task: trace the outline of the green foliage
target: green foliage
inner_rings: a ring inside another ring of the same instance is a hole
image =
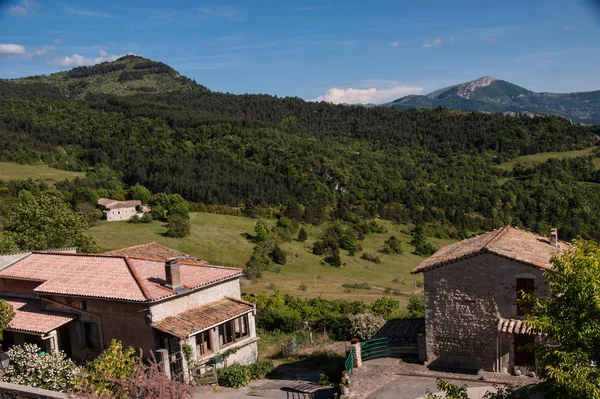
[[[436,385],[438,390],[444,392],[446,399],[470,399],[467,391],[467,385],[460,386],[460,387],[449,382],[437,378]],[[426,399],[441,399],[443,398],[430,392],[429,391],[425,398]]]
[[[408,303],[406,307],[407,313],[407,317],[412,318],[421,318],[425,316],[425,307],[424,296],[421,294],[412,294],[409,298]]]
[[[361,258],[366,260],[377,264],[381,264],[382,262],[381,258],[377,255],[368,253],[363,253],[361,256]]]
[[[401,254],[403,253],[402,244],[395,236],[391,236],[389,239],[384,242],[384,245],[382,249],[382,252],[388,254]]]
[[[430,256],[434,254],[438,249],[426,241],[426,236],[424,227],[421,225],[416,225],[411,232],[413,238],[409,243],[415,247],[413,254],[421,256]]]
[[[259,361],[255,363],[248,366],[249,372],[249,380],[258,380],[263,379],[275,369],[274,364],[270,359],[265,361]]]
[[[152,196],[150,190],[140,184],[135,184],[129,188],[127,193],[127,197],[132,200],[140,200],[142,204],[148,204]]]
[[[66,247],[77,247],[79,252],[97,252],[96,244],[93,238],[86,233],[88,222],[82,214],[74,212],[66,202],[62,194],[55,189],[50,189],[35,196],[27,191],[22,191],[12,206],[3,236],[8,240],[12,240],[19,250],[35,250]]]
[[[109,347],[104,350],[93,362],[87,364],[85,368],[85,373],[89,384],[93,386],[97,394],[110,394],[116,398],[128,398],[131,393],[126,389],[120,381],[132,375],[134,371],[141,363],[141,359],[135,354],[135,350],[131,347],[123,348],[121,341],[113,339]]]
[[[348,289],[357,289],[370,290],[371,288],[371,286],[367,283],[345,283],[341,285],[343,286],[341,287]]]
[[[173,216],[177,215],[185,220],[189,220],[189,207],[187,202],[178,194],[170,194],[160,193],[153,196],[150,201],[155,218],[162,221],[166,221]],[[155,213],[155,207],[158,207]]]
[[[174,214],[169,217],[166,225],[167,229],[165,234],[170,237],[180,238],[188,236],[190,234],[191,226],[189,220],[183,217],[179,214]]]
[[[97,206],[98,197],[97,193],[93,190],[87,187],[78,187],[72,195],[71,202],[73,205],[77,204],[84,203],[88,204],[92,206]]]
[[[274,263],[281,265],[285,265],[287,260],[287,255],[285,251],[283,251],[279,245],[275,244],[274,248],[273,249],[269,254],[269,256]]]
[[[307,285],[305,284],[300,284],[298,288],[301,291],[306,291],[307,289]]]
[[[325,373],[321,373],[317,382],[317,385],[320,386],[331,386],[333,385],[330,380],[328,375]]]
[[[297,240],[300,242],[304,242],[307,240],[308,236],[307,232],[304,228],[300,228],[299,232],[298,233]]]
[[[249,367],[236,364],[230,366],[223,369],[218,369],[218,382],[220,386],[228,387],[233,388],[239,388],[243,387],[247,385],[250,379],[250,372]]]
[[[536,348],[536,358],[540,377],[546,380],[548,389],[555,397],[576,398],[600,398],[600,372],[596,364],[600,358],[600,302],[599,298],[600,286],[600,249],[595,242],[578,239],[573,242],[577,246],[554,257],[552,261],[553,269],[543,274],[550,288],[550,296],[541,298],[526,294],[524,300],[533,302],[533,309],[527,316],[527,321],[535,332],[542,333],[545,338]]]
[[[493,389],[486,392],[482,397],[482,399],[527,399],[532,397],[532,395],[536,388],[519,388],[509,385],[505,385],[501,386],[497,385],[493,385]],[[437,389],[443,393],[443,396],[437,395],[428,391],[424,399],[469,399],[466,385],[459,386],[443,380],[437,379],[436,383]],[[551,395],[550,397],[559,397],[557,396]]]
[[[342,263],[339,250],[340,249],[336,248],[332,250],[330,255],[325,258],[324,261],[325,262],[330,265],[336,267],[341,267]]]
[[[102,212],[88,203],[79,203],[75,205],[74,210],[78,213],[84,216],[87,221],[89,227],[97,224],[101,220],[102,216]]]
[[[256,238],[257,242],[262,242],[266,241],[269,237],[270,232],[269,228],[267,224],[263,219],[259,219],[256,224],[255,229]]]
[[[7,351],[10,361],[9,366],[0,378],[1,381],[22,385],[62,392],[72,392],[76,385],[80,371],[73,361],[68,358],[63,351],[40,354],[41,350],[36,344],[26,344],[19,346],[14,346]]]
[[[3,338],[3,333],[8,327],[10,322],[15,314],[14,310],[11,305],[4,300],[0,299],[0,340],[4,339]]]
[[[400,304],[398,301],[390,297],[384,297],[375,301],[371,306],[371,310],[374,315],[380,316],[387,320],[393,319],[398,317]]]
[[[146,212],[139,218],[142,223],[152,223],[153,219],[152,214],[148,212]]]

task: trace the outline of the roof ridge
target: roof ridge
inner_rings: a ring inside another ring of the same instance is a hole
[[[480,251],[486,249],[490,250],[487,248],[497,241],[512,227],[508,225],[504,227],[493,237],[483,246],[482,247]]]
[[[136,255],[122,255],[125,257],[130,259],[139,260],[154,261],[164,263],[166,262],[166,260],[161,258],[155,258],[147,257]]]
[[[206,267],[218,268],[219,269],[234,270],[243,271],[243,268],[228,266],[215,265],[208,263],[203,263],[191,262],[181,261],[180,259],[179,263],[185,265],[191,266]]]
[[[129,259],[126,255],[123,259],[124,259],[126,265],[133,277],[136,283],[137,284],[146,300],[151,300],[151,298],[145,287],[143,285],[141,280],[139,276],[132,265],[130,264]]]
[[[124,256],[120,255],[107,255],[103,253],[99,254],[90,254],[78,253],[58,252],[36,251],[31,251],[32,254],[47,255],[54,255],[71,256],[88,257],[111,258],[124,258]]]
[[[228,296],[225,296],[224,298],[235,301],[241,303],[253,306],[253,307],[257,304],[247,301],[246,301],[240,298],[236,298]]]

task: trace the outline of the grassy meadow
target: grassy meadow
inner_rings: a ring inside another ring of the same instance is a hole
[[[530,167],[536,164],[542,163],[552,158],[556,158],[560,159],[567,158],[584,157],[582,156],[592,155],[593,150],[597,149],[599,147],[591,147],[586,149],[560,152],[547,152],[517,157],[498,166],[507,170],[512,170],[517,163],[521,163],[525,167]],[[597,169],[600,169],[600,158],[595,158],[594,163]]]
[[[404,233],[407,227],[387,221],[379,221],[389,230],[384,234],[369,234],[361,244],[364,250],[353,257],[347,255],[347,251],[341,251],[341,257],[345,267],[337,268],[321,264],[322,256],[313,255],[311,251],[313,242],[319,239],[327,224],[316,226],[307,225],[308,239],[303,243],[296,241],[282,244],[282,248],[288,253],[287,262],[278,273],[274,271],[267,272],[255,282],[244,285],[242,291],[250,293],[270,293],[275,286],[284,292],[303,297],[345,298],[372,301],[384,295],[386,288],[399,292],[406,293],[418,291],[417,282],[423,280],[420,275],[411,275],[409,271],[424,258],[409,253],[414,249],[408,243],[410,236]],[[126,222],[103,222],[92,228],[91,232],[103,250],[110,250],[150,242],[157,242],[216,264],[243,267],[251,255],[254,243],[245,238],[245,234],[254,234],[255,219],[241,217],[204,213],[191,213],[191,236],[181,239],[166,237],[162,234],[165,230],[163,223],[155,222],[148,224],[130,224]],[[400,255],[388,255],[377,252],[386,239],[392,235],[397,236],[402,242],[404,253]],[[376,264],[359,258],[363,252],[377,253],[384,263]],[[367,283],[371,289],[350,289],[342,287],[343,284],[359,284]],[[430,239],[432,243],[439,247],[449,244],[451,240]],[[406,297],[397,294],[397,299],[403,301]],[[306,290],[300,289],[300,285],[306,285]]]
[[[0,162],[0,180],[23,179],[31,179],[37,182],[42,182],[51,185],[59,181],[67,179],[72,179],[76,177],[84,177],[85,173],[61,170],[52,168],[44,164],[29,165],[10,162]]]

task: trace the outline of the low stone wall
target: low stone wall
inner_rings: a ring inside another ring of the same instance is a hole
[[[48,390],[31,387],[8,383],[0,382],[0,399],[62,399],[71,398],[66,394]]]

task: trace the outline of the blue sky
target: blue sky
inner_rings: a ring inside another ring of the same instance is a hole
[[[411,93],[426,93],[445,86],[489,75],[515,83],[532,90],[558,92],[600,90],[600,6],[590,1],[565,0],[441,1],[422,0],[366,1],[343,0],[303,1],[153,1],[67,1],[18,0],[0,2],[0,77],[7,78],[50,73],[112,59],[124,54],[133,53],[169,64],[181,73],[214,90],[238,93],[259,93],[343,102],[383,102]]]

